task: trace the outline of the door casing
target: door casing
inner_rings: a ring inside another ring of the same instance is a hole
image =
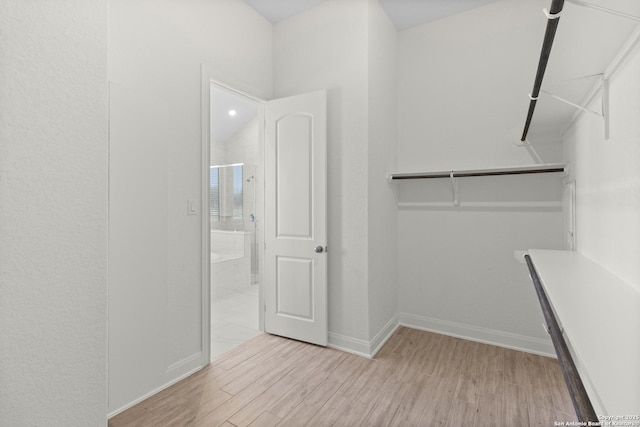
[[[201,212],[202,220],[201,224],[202,278],[202,333],[201,366],[203,367],[210,363],[211,355],[210,349],[211,341],[211,306],[210,231],[209,192],[210,155],[210,107],[211,103],[210,88],[212,84],[257,102],[259,106],[259,133],[259,163],[257,172],[263,196],[266,195],[265,186],[265,106],[268,101],[224,83],[217,79],[203,64],[202,69],[202,84],[201,109],[202,113],[201,130],[202,147],[201,154]],[[266,226],[263,225],[261,238],[258,245],[259,257],[259,327],[261,331],[265,331],[265,319],[264,262],[265,258],[264,235]],[[264,196],[262,201],[259,205],[259,220],[266,222]],[[325,240],[322,244],[326,250],[326,235]],[[327,257],[326,253],[321,255]]]
[[[201,226],[201,234],[202,268],[201,272],[202,282],[201,286],[202,292],[202,332],[201,341],[202,345],[201,354],[202,367],[206,366],[211,361],[211,303],[210,232],[209,181],[211,148],[210,144],[211,98],[210,92],[211,84],[259,103],[258,119],[260,124],[259,129],[259,163],[257,167],[258,183],[261,193],[264,194],[264,110],[265,100],[220,81],[203,65],[202,74],[201,112],[202,110],[201,129],[202,148],[201,153],[201,215],[202,219]],[[264,303],[263,280],[264,248],[263,239],[256,236],[259,258],[259,329],[264,332]],[[259,222],[264,218],[264,202],[258,204],[257,212]]]

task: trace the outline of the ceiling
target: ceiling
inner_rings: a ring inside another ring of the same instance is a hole
[[[595,86],[602,84],[603,74],[612,63],[629,37],[638,29],[638,22],[586,7],[566,1],[551,52],[548,68],[543,81],[541,94],[535,112],[531,126],[530,141],[545,139],[545,134],[562,135],[578,112],[578,109],[549,95],[554,95],[576,104],[582,104]],[[588,0],[592,4],[599,4],[615,10],[640,17],[640,2],[636,0]],[[594,105],[590,108],[597,113],[602,113],[602,105]],[[533,86],[533,77],[526,91],[530,92]],[[540,36],[540,47],[544,39]],[[536,62],[540,53],[536,52]]]
[[[550,63],[544,78],[543,89],[575,103],[582,103],[601,78],[601,74],[613,61],[621,47],[634,31],[638,31],[638,23],[580,5],[568,0],[565,4],[565,9],[552,50]],[[537,33],[531,35],[541,47],[546,20],[542,14],[542,7],[550,7],[551,0],[378,0],[397,29],[401,31],[427,23],[442,32],[438,37],[446,43],[447,37],[463,37],[453,29],[458,27],[455,23],[459,15],[461,20],[471,12],[478,17],[484,26],[492,25],[495,31],[503,33],[507,38],[515,25],[508,18],[514,6],[529,7],[539,21],[535,26]],[[542,94],[534,115],[530,134],[530,141],[547,140],[564,132],[576,113],[576,108]],[[322,4],[325,0],[243,0],[269,21],[275,23]],[[519,104],[528,105],[528,101],[521,102],[532,89],[534,68],[537,63],[540,52],[538,48],[524,52],[511,52],[516,55],[506,58],[504,63],[496,64],[497,69],[507,68],[510,61],[523,61],[531,63],[531,76],[521,76],[521,88],[509,98],[518,99]],[[593,4],[597,4],[632,15],[640,16],[640,0],[587,0]],[[513,140],[519,142],[522,129],[514,129]],[[468,37],[473,37],[473,28],[469,27]],[[242,122],[234,118],[232,122],[236,124]],[[525,110],[521,118],[524,125]]]
[[[403,30],[418,25],[433,21],[471,9],[491,3],[497,0],[378,0],[398,30]],[[275,23],[316,6],[326,0],[243,0],[269,21]]]
[[[257,102],[214,84],[211,84],[211,138],[214,143],[223,144],[257,116],[259,106]],[[234,115],[229,114],[230,111],[235,111]]]
[[[247,4],[253,8],[271,23],[276,23],[299,13],[312,8],[326,0],[244,0]]]
[[[381,5],[391,20],[399,31],[415,26],[434,21],[459,13],[494,2],[495,0],[393,0],[380,0]]]

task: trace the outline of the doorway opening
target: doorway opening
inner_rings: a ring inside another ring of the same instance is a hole
[[[261,277],[263,253],[262,221],[264,209],[263,159],[262,138],[263,109],[260,101],[214,82],[210,82],[209,187],[208,191],[209,209],[210,287],[210,359],[214,358],[262,333],[261,307]]]

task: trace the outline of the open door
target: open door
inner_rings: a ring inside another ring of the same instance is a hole
[[[328,338],[327,301],[326,208],[326,127],[326,91],[319,91],[268,102],[265,107],[265,267],[264,276],[265,332],[325,346]]]

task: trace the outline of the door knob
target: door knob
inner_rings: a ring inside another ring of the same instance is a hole
[[[317,253],[322,253],[324,250],[323,246],[319,246],[321,245],[317,246],[316,246],[314,250]]]

